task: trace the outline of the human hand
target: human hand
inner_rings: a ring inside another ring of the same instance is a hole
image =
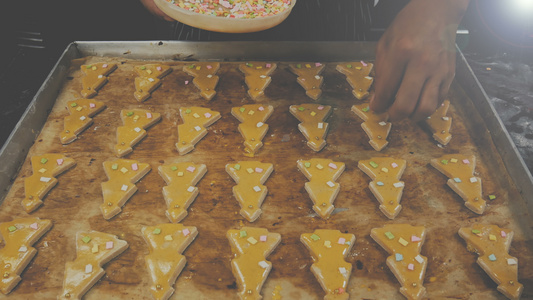
[[[416,121],[422,120],[433,113],[437,107],[446,97],[455,73],[455,41],[456,31],[470,0],[411,0],[399,13],[379,41],[376,50],[375,73],[374,83],[375,93],[370,102],[370,108],[377,113],[388,111],[390,121],[398,121],[408,117]]]
[[[169,22],[176,21],[170,17],[161,10],[154,2],[154,0],[140,0],[144,7],[152,14],[159,18]]]

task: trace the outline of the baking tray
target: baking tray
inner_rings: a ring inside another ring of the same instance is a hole
[[[128,64],[162,60],[174,67],[174,72],[164,79],[164,85],[175,87],[187,77],[180,70],[185,61],[208,60],[228,62],[220,71],[240,79],[235,62],[259,60],[281,62],[268,92],[279,108],[268,122],[272,126],[258,160],[275,163],[274,173],[266,184],[270,192],[263,206],[263,216],[251,226],[261,226],[282,234],[282,243],[270,257],[274,268],[263,290],[266,299],[271,298],[274,288],[280,285],[285,299],[320,299],[323,293],[309,270],[310,262],[309,254],[298,240],[299,234],[319,228],[335,228],[355,234],[357,241],[347,260],[354,266],[349,290],[354,298],[377,299],[403,299],[398,291],[399,285],[385,265],[386,254],[369,236],[370,229],[389,223],[408,223],[428,226],[428,238],[421,253],[430,259],[426,276],[426,286],[429,298],[475,299],[502,299],[494,285],[475,263],[475,255],[468,253],[456,233],[459,227],[481,222],[509,227],[515,231],[515,240],[511,246],[511,254],[519,258],[519,280],[526,286],[525,295],[532,295],[533,262],[530,214],[533,206],[533,180],[504,127],[459,50],[457,73],[451,92],[454,137],[447,147],[440,149],[418,125],[406,121],[392,127],[391,144],[382,153],[406,159],[409,164],[403,179],[406,183],[402,202],[405,207],[395,221],[389,221],[378,211],[376,202],[368,189],[369,178],[356,168],[358,160],[377,155],[367,143],[368,139],[360,128],[360,122],[348,109],[355,101],[343,76],[334,70],[335,62],[374,59],[375,42],[186,42],[148,41],[144,42],[77,42],[68,46],[0,152],[0,198],[9,195],[0,212],[0,222],[24,215],[19,203],[23,194],[22,179],[31,173],[26,155],[33,149],[49,143],[52,152],[76,153],[78,166],[59,178],[60,184],[46,197],[44,206],[31,215],[54,219],[54,214],[78,216],[76,224],[55,219],[55,226],[36,246],[40,252],[22,276],[23,280],[11,295],[30,299],[55,298],[60,289],[65,262],[75,258],[73,237],[76,229],[93,229],[113,233],[130,242],[130,250],[104,267],[109,274],[87,294],[87,299],[108,298],[149,298],[148,281],[143,259],[147,251],[140,236],[140,226],[166,222],[160,189],[165,185],[155,171],[158,165],[182,159],[207,164],[208,173],[199,185],[200,193],[183,224],[199,226],[200,235],[185,253],[189,263],[176,284],[175,299],[196,299],[236,298],[235,284],[229,265],[231,256],[224,231],[248,223],[236,213],[238,206],[230,192],[234,183],[224,171],[224,164],[236,160],[248,160],[237,150],[242,140],[236,129],[238,122],[228,113],[231,106],[252,102],[246,96],[241,79],[225,82],[242,92],[235,98],[236,93],[222,92],[211,102],[191,98],[195,88],[191,87],[183,99],[175,98],[175,107],[196,100],[203,106],[216,106],[224,115],[191,155],[160,158],[161,151],[152,155],[146,150],[164,148],[148,138],[135,150],[133,158],[150,162],[153,171],[139,184],[139,192],[126,205],[121,215],[110,221],[104,221],[96,208],[100,203],[99,182],[106,180],[101,170],[87,178],[97,186],[82,196],[66,183],[70,177],[84,178],[83,168],[101,169],[102,159],[95,153],[102,149],[80,147],[85,141],[81,140],[62,147],[57,138],[41,139],[47,130],[58,130],[65,113],[57,110],[58,103],[69,97],[64,89],[79,79],[79,63],[115,58]],[[332,127],[328,139],[329,147],[315,154],[303,143],[294,118],[287,113],[287,104],[311,102],[296,83],[296,77],[288,72],[286,62],[322,61],[327,64],[324,103],[342,100],[328,121]],[[484,194],[494,193],[499,197],[489,205],[484,215],[478,216],[464,208],[463,201],[445,186],[446,178],[428,166],[428,156],[464,151],[477,153],[479,162],[477,169],[484,181]],[[347,171],[338,179],[343,187],[336,202],[337,212],[328,222],[315,217],[303,185],[307,180],[296,169],[294,152],[298,158],[329,157],[347,163]],[[147,132],[149,137],[163,127],[177,125],[176,108],[167,111],[163,122]],[[352,129],[350,154],[339,144],[346,142],[338,133],[342,125]],[[161,88],[145,104],[149,107],[158,107],[157,101],[174,95]],[[289,151],[282,151],[275,142],[287,133],[291,136]],[[282,93],[274,87],[282,82],[281,88],[295,93],[293,99],[284,99]],[[95,117],[95,122],[119,124],[104,117],[105,111]],[[113,88],[110,81],[101,91],[102,97]],[[176,133],[172,133],[165,145],[172,148]],[[94,129],[81,134],[86,138],[97,136]],[[158,212],[142,211],[146,205],[158,207]],[[61,206],[72,201],[77,201],[67,210]],[[230,154],[224,148],[228,144],[234,145]],[[211,154],[215,157],[226,157],[216,163]],[[131,88],[124,95],[133,97]],[[208,215],[211,223],[202,222]],[[415,135],[423,139],[414,142]]]

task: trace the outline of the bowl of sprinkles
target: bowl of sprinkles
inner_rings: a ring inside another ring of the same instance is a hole
[[[211,31],[231,33],[244,33],[262,31],[273,27],[281,23],[287,18],[295,4],[297,0],[154,0],[155,4],[167,15],[180,22],[190,26]]]

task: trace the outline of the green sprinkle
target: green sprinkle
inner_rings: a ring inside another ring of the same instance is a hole
[[[239,232],[240,237],[242,238],[247,236],[247,232],[243,230]]]
[[[171,169],[172,171],[176,171],[178,168],[176,166],[172,166]]]
[[[140,68],[141,70],[145,70],[147,68],[145,66],[141,66]]]
[[[474,229],[472,231],[473,234],[479,234],[482,232],[480,230]]]
[[[370,161],[369,164],[374,168],[378,168],[379,165],[375,162],[374,161]]]
[[[188,66],[189,69],[192,69],[196,66],[193,64]]]
[[[317,234],[313,234],[309,237],[312,239],[315,241],[321,240],[320,239],[320,238]]]
[[[310,162],[306,162],[305,161],[304,166],[307,168],[311,167],[311,163]]]
[[[369,107],[368,106],[364,108],[363,107],[362,111],[367,112],[369,111]]]
[[[92,65],[88,65],[87,64],[86,69],[91,69],[92,67]]]
[[[114,164],[111,166],[112,170],[117,170],[118,168],[118,164]]]
[[[241,113],[245,111],[245,109],[246,108],[242,107],[240,108],[239,109],[239,110]]]
[[[84,236],[82,239],[83,242],[87,244],[88,243],[91,241],[91,237],[87,236]]]
[[[496,196],[494,195],[490,195],[488,196],[490,200],[495,200],[496,198]]]
[[[240,164],[235,164],[234,169],[236,170],[240,170],[241,168]]]
[[[17,227],[13,226],[9,226],[11,227],[8,227],[8,230],[11,232],[15,232],[13,231],[17,230]]]
[[[441,162],[442,164],[447,165],[448,164],[448,160],[441,160]]]
[[[303,111],[306,109],[303,107],[299,107],[298,109],[299,111]]]
[[[75,103],[71,103],[70,106],[72,107],[76,107],[77,105],[77,103],[73,102]]]
[[[349,68],[352,68],[352,65],[351,64],[347,64],[348,69]]]
[[[391,240],[395,238],[395,236],[390,232],[385,232],[385,236],[389,239]]]
[[[192,112],[191,109],[186,109],[185,113],[188,114],[190,114]]]
[[[131,111],[129,112],[127,112],[126,114],[127,116],[131,116],[135,113]]]
[[[159,235],[161,233],[161,229],[160,228],[156,228],[153,230],[153,234]]]
[[[297,64],[296,67],[296,68],[300,69],[301,68],[301,64]]]
[[[250,63],[246,63],[246,66],[251,67],[253,67],[253,64]]]
[[[43,164],[47,163],[48,159],[44,158],[42,158],[40,162]]]

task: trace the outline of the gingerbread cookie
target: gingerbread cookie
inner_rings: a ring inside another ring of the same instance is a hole
[[[289,68],[294,74],[298,76],[297,81],[305,90],[307,96],[314,100],[318,100],[322,93],[321,87],[323,83],[323,77],[320,75],[324,69],[325,65],[318,63],[300,63],[296,64],[289,64]]]
[[[240,64],[238,69],[245,74],[245,82],[248,88],[248,93],[250,97],[254,100],[259,100],[260,97],[264,96],[264,92],[267,86],[271,83],[271,79],[270,75],[276,70],[277,64],[273,63],[255,62]]]
[[[340,184],[335,182],[345,169],[345,164],[341,162],[335,162],[330,159],[324,159],[314,158],[310,160],[298,160],[297,164],[299,169],[306,177],[310,181],[305,183],[305,188],[314,204],[313,209],[318,215],[324,219],[328,219],[335,208],[333,204],[340,190]]]
[[[263,163],[256,161],[245,161],[226,165],[226,171],[234,180],[237,184],[232,190],[235,197],[241,207],[240,214],[250,222],[254,222],[262,214],[261,206],[268,192],[268,188],[263,185],[273,171],[273,165],[269,163]]]
[[[316,104],[302,104],[300,105],[294,105],[290,106],[290,113],[294,116],[301,122],[298,127],[307,140],[307,145],[313,150],[317,152],[321,150],[325,147],[326,143],[325,139],[330,125],[324,121],[331,115],[332,111],[331,106]]]
[[[180,221],[187,216],[187,209],[194,201],[199,193],[198,188],[194,186],[199,182],[208,170],[204,164],[197,164],[186,162],[180,162],[182,163],[177,163],[159,166],[158,171],[160,175],[165,181],[167,186],[163,187],[163,194],[167,206],[166,215],[171,222],[176,223]]]
[[[193,226],[185,226],[182,224],[161,224],[156,226],[142,227],[142,234],[145,241],[149,247],[149,254],[145,256],[146,266],[150,274],[152,282],[150,289],[154,299],[163,300],[170,298],[174,291],[173,285],[186,264],[186,258],[182,254],[187,247],[192,243],[198,234],[197,228]]]
[[[400,179],[406,167],[406,161],[402,159],[398,159],[387,157],[378,157],[367,160],[362,160],[358,162],[358,167],[373,180],[369,183],[369,188],[380,204],[379,208],[389,219],[393,219],[397,216],[401,209],[400,201],[403,193],[404,183]]]
[[[477,214],[483,214],[487,202],[482,198],[482,189],[481,178],[474,175],[475,165],[475,156],[471,155],[470,156],[459,154],[447,154],[441,157],[431,160],[431,165],[448,177],[447,185],[459,195],[465,202],[465,206]]]
[[[244,145],[245,153],[250,154],[252,157],[263,145],[262,140],[266,134],[269,128],[268,124],[265,123],[273,112],[273,107],[269,105],[251,104],[253,105],[244,105],[240,107],[232,107],[231,114],[241,122],[238,127],[239,131],[245,140]]]
[[[338,71],[346,76],[348,82],[353,90],[352,92],[355,97],[360,100],[367,98],[369,95],[369,90],[373,83],[373,79],[370,75],[373,69],[373,64],[362,61],[356,62],[345,63],[337,65],[336,69]]]
[[[352,265],[345,261],[348,254],[351,250],[355,241],[354,234],[342,233],[338,230],[317,229],[312,233],[305,233],[301,235],[300,240],[306,247],[309,251],[313,260],[311,270],[323,289],[326,293],[324,299],[349,299],[349,295],[347,291],[347,286],[351,273]]]
[[[219,78],[216,74],[220,67],[220,63],[216,62],[212,62],[204,63],[199,62],[193,64],[184,66],[183,69],[184,72],[194,77],[193,83],[200,91],[202,97],[209,101],[217,94],[215,89],[218,83]]]
[[[388,145],[387,138],[390,132],[392,125],[390,122],[387,122],[388,118],[388,114],[386,113],[377,114],[370,110],[368,103],[363,103],[359,104],[353,105],[351,110],[360,118],[364,121],[361,126],[370,139],[369,143],[376,151],[380,151]]]
[[[104,170],[109,180],[101,184],[103,195],[103,203],[100,207],[103,215],[106,220],[110,219],[121,212],[121,208],[137,190],[135,183],[142,179],[151,169],[150,165],[145,163],[140,163],[135,160],[118,159],[113,161],[105,161],[103,164]]]
[[[147,129],[155,124],[161,119],[161,115],[158,113],[154,113],[148,110],[140,109],[133,109],[131,110],[121,110],[121,118],[124,125],[117,128],[117,143],[115,146],[115,152],[118,157],[122,157],[132,152],[133,151],[132,147],[134,146],[147,136]]]
[[[216,111],[213,111],[207,108],[199,107],[183,107],[179,109],[180,111],[180,115],[183,121],[183,124],[178,125],[178,142],[176,145],[179,154],[183,155],[193,151],[195,146],[207,133],[207,128],[221,118],[220,113]]]
[[[420,255],[421,248],[425,240],[426,234],[426,229],[422,226],[415,227],[408,224],[389,224],[379,228],[375,228],[371,230],[371,237],[392,256],[387,257],[386,263],[402,286],[399,291],[408,299],[423,299],[426,293],[426,290],[423,284],[427,263],[427,258]]]
[[[76,165],[74,159],[65,156],[61,154],[54,154],[50,153],[37,156],[32,156],[31,159],[33,174],[24,180],[25,193],[25,197],[22,201],[22,206],[28,214],[32,212],[42,205],[43,201],[42,200],[51,189],[58,183],[57,176]]]
[[[433,133],[433,138],[441,144],[443,145],[447,145],[451,139],[452,135],[451,136],[450,130],[452,122],[452,118],[447,115],[450,104],[449,100],[445,100],[437,110],[429,117],[424,121],[429,127]]]
[[[93,122],[92,117],[102,111],[107,106],[103,103],[104,102],[86,99],[80,99],[67,102],[67,108],[70,115],[64,118],[64,130],[60,134],[60,139],[63,145],[73,142],[81,132],[88,128]]]
[[[158,64],[146,64],[148,65],[136,66],[134,67],[135,71],[138,75],[135,79],[135,85],[136,91],[134,92],[134,96],[138,101],[143,102],[151,97],[152,92],[158,88],[161,84],[161,79],[171,72],[172,70],[169,66]]]
[[[3,272],[2,280],[0,282],[0,291],[4,294],[8,294],[21,280],[21,274],[37,253],[36,249],[31,246],[52,228],[52,221],[36,218],[22,218],[0,224],[0,233],[4,242],[4,246],[0,251],[0,259]]]
[[[260,228],[244,227],[239,230],[228,230],[227,235],[234,257],[231,261],[232,271],[237,281],[238,289],[238,295],[241,300],[262,299],[261,291],[262,287],[272,268],[271,262],[266,259],[280,243],[281,237],[279,233],[270,233],[266,228]]]
[[[475,224],[471,227],[464,227],[459,229],[459,235],[466,241],[468,251],[473,252],[479,255],[477,262],[481,267],[492,279],[498,285],[497,290],[510,299],[519,299],[523,290],[523,285],[518,282],[518,259],[509,255],[509,249],[514,233],[514,232],[508,229],[503,229],[495,225],[487,225]]]
[[[81,299],[84,295],[105,273],[102,266],[119,255],[127,249],[128,245],[126,241],[119,239],[114,235],[96,231],[78,232],[76,235],[76,259],[66,263],[62,293],[58,296],[58,300],[68,300]]]
[[[97,95],[98,91],[108,82],[108,75],[110,74],[117,68],[117,64],[99,63],[95,63],[97,64],[82,65],[81,69],[85,76],[82,79],[82,89],[81,93],[82,97],[87,98],[92,98]]]

